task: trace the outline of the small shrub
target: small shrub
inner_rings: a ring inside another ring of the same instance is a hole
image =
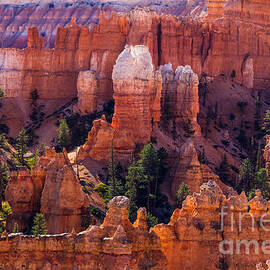
[[[147,216],[146,220],[147,220],[148,228],[149,230],[152,226],[153,227],[158,224],[158,218],[154,216],[150,213],[148,213]]]
[[[183,183],[181,183],[177,192],[176,195],[177,206],[180,208],[182,207],[182,204],[183,202],[190,193],[191,193],[189,188],[187,184]]]
[[[109,186],[105,184],[99,184],[98,186],[93,189],[98,192],[98,193],[103,199],[105,203],[109,202],[110,198],[109,190]]]
[[[6,95],[4,91],[0,88],[0,98],[6,97]]]

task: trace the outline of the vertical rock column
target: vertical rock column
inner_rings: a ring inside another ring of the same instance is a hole
[[[96,109],[97,111],[98,97],[98,91],[97,84],[96,71],[87,70],[79,72],[77,83],[78,99],[78,107],[82,114],[93,113]]]
[[[199,125],[197,122],[197,116],[199,112],[199,103],[198,86],[199,82],[197,74],[193,72],[190,66],[178,66],[174,72],[170,63],[160,67],[162,74],[163,83],[162,96],[162,112],[169,118],[173,119],[179,126],[185,127],[188,123],[189,129],[193,130],[193,135],[197,136],[201,136],[201,130]]]
[[[89,201],[88,195],[83,192],[77,177],[71,166],[66,152],[62,153],[54,153],[55,157],[49,164],[47,168],[47,174],[41,198],[41,213],[45,216],[47,224],[48,233],[53,234],[67,232],[71,232],[73,228],[77,231],[81,231],[81,221],[82,216],[86,211]]]
[[[162,79],[159,71],[155,72],[153,66],[151,56],[147,47],[142,45],[132,46],[127,45],[124,50],[119,56],[114,67],[112,76],[113,82],[115,106],[115,110],[112,123],[113,128],[118,132],[129,134],[133,139],[135,143],[142,144],[146,144],[150,139],[153,126],[159,122],[160,118],[160,100],[162,84]]]

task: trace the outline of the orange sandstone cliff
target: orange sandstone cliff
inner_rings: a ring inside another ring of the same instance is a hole
[[[90,226],[88,229],[77,234],[74,232],[67,234],[40,236],[37,238],[20,234],[3,235],[0,239],[0,267],[8,270],[28,268],[35,269],[76,269],[95,270],[102,269],[115,270],[132,269],[136,270],[143,269],[163,270],[167,269],[167,259],[161,251],[161,246],[159,238],[154,232],[148,232],[146,221],[146,211],[142,208],[138,210],[138,217],[133,226],[128,219],[128,209],[129,201],[127,197],[120,196],[113,199],[109,202],[109,209],[102,225],[98,226]]]
[[[138,45],[136,46],[126,46],[125,50],[120,54],[117,60],[112,73],[115,107],[112,123],[113,128],[120,133],[124,132],[131,136],[134,142],[138,144],[145,144],[149,141],[153,125],[157,125],[160,120],[160,100],[161,96],[162,80],[160,72],[155,72],[154,69],[151,56],[147,47]],[[133,122],[129,120],[133,118]]]
[[[212,76],[222,73],[229,75],[234,74],[235,80],[251,88],[264,89],[268,87],[268,79],[269,69],[263,64],[269,59],[268,49],[269,34],[252,16],[248,19],[238,22],[234,19],[238,16],[231,12],[226,16],[212,22],[204,21],[195,21],[157,14],[143,9],[136,9],[127,14],[119,14],[113,13],[109,16],[102,12],[99,17],[99,24],[90,29],[84,26],[78,27],[73,20],[69,27],[59,28],[56,36],[54,50],[42,49],[43,45],[42,37],[38,37],[36,28],[29,30],[29,48],[22,50],[10,48],[0,50],[0,85],[9,97],[22,97],[28,99],[30,92],[34,89],[38,89],[41,98],[53,98],[76,97],[77,76],[79,71],[90,70],[95,71],[99,81],[98,86],[99,97],[103,97],[103,103],[112,98],[112,70],[118,56],[123,50],[126,44],[135,45],[146,45],[149,49],[155,68],[163,64],[172,63],[174,68],[180,65],[190,65],[196,74],[204,72]],[[267,4],[264,0],[260,5],[263,10],[267,10]],[[211,17],[211,7],[208,14]]]
[[[161,238],[162,249],[168,261],[168,270],[189,269],[195,270],[204,269],[224,269],[236,270],[245,269],[249,270],[254,269],[256,264],[267,259],[269,255],[262,250],[262,245],[263,241],[268,241],[269,235],[268,227],[264,227],[260,226],[260,218],[267,213],[268,203],[262,196],[260,191],[258,190],[254,199],[248,202],[246,195],[242,193],[239,195],[226,197],[215,182],[211,181],[200,186],[200,193],[196,193],[189,195],[183,203],[182,209],[176,209],[173,214],[169,224],[159,224],[152,229]],[[246,246],[250,241],[255,241],[255,247],[251,244],[249,247],[249,256],[246,252]]]
[[[83,192],[77,176],[71,166],[66,153],[57,153],[53,150],[47,150],[46,156],[41,158],[37,166],[32,169],[30,173],[26,170],[21,170],[13,174],[8,184],[5,195],[12,209],[12,214],[8,216],[7,227],[12,232],[15,223],[17,223],[20,231],[26,232],[30,230],[33,217],[38,212],[43,213],[46,219],[49,233],[55,233],[70,232],[73,228],[77,231],[81,231],[82,219],[90,202],[88,196]]]
[[[133,226],[128,219],[128,199],[122,196],[116,197],[109,203],[109,208],[102,226],[91,226],[85,231],[76,234],[75,232],[58,235],[41,236],[37,238],[20,234],[9,234],[3,233],[0,240],[0,266],[6,269],[17,269],[26,265],[35,269],[42,267],[55,267],[69,269],[76,267],[83,269],[151,269],[167,270],[182,269],[219,269],[226,266],[228,270],[255,269],[256,264],[267,260],[268,255],[262,252],[264,241],[268,241],[269,233],[267,224],[260,225],[260,218],[267,213],[268,203],[262,196],[260,190],[256,190],[256,196],[249,203],[245,194],[225,196],[219,186],[213,180],[201,185],[200,192],[189,195],[183,203],[182,209],[175,209],[169,224],[158,224],[148,232],[146,222],[146,209],[139,209],[137,219]],[[250,253],[247,260],[246,247]],[[249,241],[255,241],[255,244],[249,244]]]

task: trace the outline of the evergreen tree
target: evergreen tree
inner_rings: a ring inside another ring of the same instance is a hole
[[[243,148],[248,149],[249,144],[248,139],[244,130],[242,129],[244,128],[241,128],[238,136],[237,139],[239,142],[241,146],[241,153],[243,149]]]
[[[94,188],[94,191],[97,191],[101,198],[103,198],[104,202],[107,203],[110,201],[109,188],[109,186],[103,183],[101,184],[100,184]]]
[[[259,141],[259,143],[257,153],[256,166],[256,170],[254,171],[258,171],[261,167],[261,145]]]
[[[245,111],[245,109],[248,104],[248,102],[240,101],[236,103],[238,104],[237,105],[239,108],[241,113],[241,117],[242,117]]]
[[[176,194],[176,197],[177,207],[180,208],[182,207],[182,204],[183,202],[186,198],[191,192],[187,184],[183,183],[181,183],[178,190]]]
[[[16,141],[15,148],[17,152],[15,153],[15,157],[20,166],[26,167],[25,166],[29,168],[27,161],[26,157],[25,159],[25,155],[28,151],[28,147],[27,146],[29,138],[29,137],[24,129],[22,129],[19,133],[18,138],[17,136]]]
[[[253,176],[254,178],[254,172],[253,174],[254,169],[249,159],[247,158],[241,161],[239,176],[239,181],[238,186],[239,192],[243,190],[247,192],[248,191],[249,191],[252,184]]]
[[[125,195],[130,199],[129,210],[129,217],[132,222],[134,222],[136,218],[136,213],[138,208],[146,205],[147,201],[146,199],[147,197],[147,189],[148,179],[144,172],[144,169],[139,162],[135,164],[132,164],[128,169],[128,173],[126,177],[126,191]]]
[[[251,186],[251,188],[248,193],[248,197],[250,200],[253,196],[254,197],[256,189],[260,189],[264,198],[268,200],[270,199],[270,192],[269,179],[267,174],[267,170],[264,168],[262,168],[255,172],[255,176]]]
[[[6,95],[4,91],[0,88],[0,98],[6,97]]]
[[[147,211],[151,211],[150,205],[151,201],[151,200],[155,199],[156,194],[154,194],[155,190],[155,186],[157,186],[158,177],[159,161],[157,151],[152,144],[153,143],[148,143],[147,146],[146,144],[140,154],[141,159],[140,161],[144,170],[145,174],[146,174],[148,179],[147,200]]]
[[[168,153],[165,148],[161,147],[158,151],[157,153],[159,162],[159,168],[158,175],[160,184],[163,180],[163,178],[164,178],[167,171],[166,165],[168,157]]]
[[[158,224],[158,218],[154,216],[150,213],[147,213],[147,217],[146,217],[148,228],[149,230],[152,226],[153,227]]]
[[[3,155],[5,151],[6,152],[10,152],[10,149],[7,143],[7,140],[5,136],[4,135],[0,135],[0,155]]]
[[[112,198],[116,196],[123,195],[124,191],[124,190],[121,179],[117,176],[120,176],[118,175],[115,163],[114,152],[113,147],[113,143],[111,140],[111,154],[109,166],[109,177],[108,181],[110,198]]]
[[[34,103],[40,98],[39,95],[38,90],[37,89],[33,89],[35,90],[31,91],[30,96],[32,100],[32,103]]]
[[[254,127],[255,131],[256,131],[260,130],[261,122],[261,96],[260,93],[257,97],[256,104],[256,110],[255,114]]]
[[[61,119],[63,120],[60,120],[60,125],[58,131],[58,144],[61,148],[61,149],[65,148],[68,152],[70,150],[71,144],[71,140],[70,131],[65,119]]]
[[[262,128],[264,132],[265,136],[266,134],[270,134],[270,110],[266,110],[264,119],[263,128]]]
[[[202,164],[207,164],[207,161],[205,153],[205,149],[203,148],[202,152],[199,152],[198,157],[199,162]]]
[[[236,116],[232,113],[230,113],[229,118],[231,122],[232,125],[231,126],[232,128],[234,123],[235,117]]]
[[[2,211],[2,203],[5,199],[5,193],[6,187],[8,183],[9,177],[9,173],[8,166],[4,163],[0,165],[0,197],[0,211]]]
[[[222,181],[226,183],[228,183],[230,179],[230,170],[229,165],[228,163],[226,154],[224,154],[223,159],[218,170],[218,174]]]
[[[47,231],[45,218],[42,213],[37,213],[34,219],[33,224],[32,230],[31,232],[34,236],[43,235],[47,234]]]
[[[174,140],[175,140],[177,135],[176,126],[176,122],[174,118],[173,120],[172,134]]]

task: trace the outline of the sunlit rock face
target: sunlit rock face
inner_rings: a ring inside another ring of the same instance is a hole
[[[161,75],[159,71],[155,72],[153,67],[151,55],[147,47],[140,45],[134,46],[126,46],[124,51],[119,56],[113,69],[112,77],[114,93],[113,97],[115,101],[115,110],[112,123],[112,127],[121,133],[125,133],[129,134],[134,138],[134,142],[140,144],[144,144],[148,142],[150,138],[153,126],[160,121],[160,102],[162,83]]]
[[[47,0],[1,0],[0,5],[0,16],[4,19],[0,21],[0,47],[6,47],[25,48],[27,41],[27,29],[36,24],[39,31],[44,33],[46,47],[53,47],[58,27],[66,27],[71,21],[73,16],[77,17],[78,24],[91,28],[99,22],[99,14],[104,11],[109,16],[112,11],[121,12],[128,12],[138,5],[145,7],[149,7],[158,13],[180,15],[186,16],[190,14],[194,17],[199,17],[205,15],[205,5],[204,1],[198,0],[191,1],[185,0],[164,0],[158,1],[152,0],[148,1],[132,0],[97,0],[93,1],[73,0],[59,0],[55,1]]]
[[[129,160],[133,153],[136,145],[135,146],[134,138],[131,134],[115,130],[109,122],[108,123],[104,115],[99,119],[93,121],[93,126],[91,130],[88,134],[88,140],[84,145],[80,147],[77,158],[78,162],[85,160],[87,158],[106,164],[108,164],[111,157],[111,150],[113,146],[115,160]]]
[[[82,217],[86,212],[89,202],[89,198],[83,191],[76,175],[70,166],[70,162],[67,156],[66,152],[62,153],[57,153],[53,150],[47,150],[46,155],[42,157],[36,167],[32,168],[30,172],[27,170],[21,170],[17,173],[13,173],[11,180],[8,184],[5,194],[6,199],[9,203],[12,209],[12,214],[8,216],[7,225],[8,230],[12,232],[16,222],[21,232],[29,232],[31,228],[33,218],[37,212],[41,212],[46,218],[48,232],[52,234],[57,233],[70,232],[73,228],[77,231],[81,231],[82,221]]]
[[[236,270],[241,269],[253,270],[259,262],[266,261],[269,255],[263,252],[261,244],[264,241],[269,239],[269,231],[264,230],[259,224],[261,217],[267,213],[267,201],[262,197],[261,192],[257,189],[255,198],[249,202],[244,192],[239,195],[238,194],[225,196],[218,184],[212,180],[200,185],[200,191],[188,196],[184,202],[181,209],[176,209],[172,215],[169,224],[157,224],[153,229],[161,239],[162,249],[168,261],[168,270],[189,269],[195,270],[204,269],[215,269],[212,265],[227,265],[228,269]],[[250,249],[250,253],[247,255],[244,248],[237,252],[236,245],[237,241],[258,241],[258,254],[254,249]],[[224,255],[223,250],[229,251],[224,245],[230,244],[232,248],[230,253],[225,255],[225,260],[220,260]],[[242,215],[241,227],[239,219]],[[207,260],[202,260],[202,258],[207,258]]]
[[[161,96],[162,80],[160,71],[154,71],[154,67],[152,63],[152,58],[148,48],[142,45],[132,46],[127,45],[124,50],[117,59],[112,72],[113,86],[115,106],[112,124],[107,122],[105,116],[93,122],[93,126],[88,135],[88,142],[79,150],[78,160],[84,160],[87,156],[97,161],[108,162],[111,154],[111,147],[113,147],[116,160],[130,159],[134,151],[137,144],[146,144],[150,139],[153,127],[159,124],[161,113]]]
[[[99,96],[98,89],[98,81],[96,77],[96,72],[94,71],[88,70],[86,71],[81,71],[78,76],[77,83],[78,101],[78,105],[79,111],[83,114],[92,113],[96,111],[98,107]]]
[[[207,4],[207,20],[212,21],[216,19],[221,18],[224,16],[224,8],[225,0],[209,0]]]
[[[112,199],[108,205],[109,208],[106,214],[103,224],[99,226],[91,226],[86,230],[79,233],[78,234],[74,231],[65,234],[34,237],[20,234],[6,235],[4,233],[0,239],[0,267],[11,270],[16,269],[23,269],[26,264],[33,269],[53,269],[55,268],[71,270],[75,269],[94,270],[106,269],[111,270],[115,270],[132,269],[137,270],[141,269],[162,270],[167,270],[167,260],[162,251],[159,237],[153,232],[149,232],[147,228],[146,217],[147,214],[145,208],[140,208],[134,225],[128,220],[128,213],[129,199],[123,196],[119,196]]]

